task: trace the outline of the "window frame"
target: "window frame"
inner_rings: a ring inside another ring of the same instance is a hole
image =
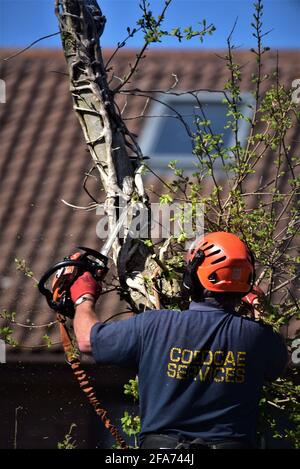
[[[161,119],[168,116],[168,106],[175,107],[177,103],[185,103],[197,106],[196,98],[190,93],[183,92],[171,93],[158,93],[155,95],[146,118],[141,132],[138,141],[144,155],[150,157],[149,166],[154,169],[165,170],[169,170],[168,165],[171,160],[178,160],[179,168],[183,162],[185,171],[194,171],[196,161],[195,157],[192,153],[192,145],[191,148],[191,153],[178,154],[158,153],[153,154],[153,150],[160,135]],[[200,91],[195,93],[199,101],[205,105],[212,103],[223,103],[224,98],[230,99],[230,93],[225,91]],[[254,111],[255,100],[253,96],[250,92],[244,92],[239,96],[241,97],[240,112],[248,119],[252,119]],[[251,127],[251,123],[244,119],[239,122],[238,138],[243,148],[247,141]],[[235,136],[233,132],[227,146],[234,146],[235,142]]]

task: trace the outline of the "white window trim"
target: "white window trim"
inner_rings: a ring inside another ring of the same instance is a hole
[[[165,93],[157,93],[155,97],[159,102],[153,100],[139,138],[139,144],[143,152],[144,156],[150,157],[149,164],[153,169],[168,170],[168,165],[171,160],[178,160],[178,168],[183,166],[179,163],[184,163],[184,169],[188,171],[195,170],[196,157],[192,153],[192,146],[191,153],[181,154],[157,154],[153,155],[154,144],[157,140],[160,133],[161,118],[165,117],[168,113],[168,109],[165,104],[172,106],[176,103],[184,102],[196,106],[197,103],[193,95],[186,93],[177,95]],[[230,99],[230,93],[226,92],[220,92],[198,91],[197,96],[199,101],[204,104],[215,103],[222,103],[226,96]],[[255,101],[251,93],[241,93],[241,111],[245,118],[252,119]],[[238,138],[243,148],[247,141],[251,126],[250,122],[243,119],[240,123],[238,131]],[[228,145],[232,147],[235,143],[235,137],[233,133]],[[182,123],[183,132],[187,132],[184,128]]]

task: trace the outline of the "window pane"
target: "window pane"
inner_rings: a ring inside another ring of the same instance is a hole
[[[157,117],[160,121],[157,134],[152,148],[152,154],[192,154],[192,142],[182,122],[177,118],[171,117],[177,114],[164,106],[164,115],[167,117]],[[202,104],[203,114],[199,108],[191,103],[178,103],[170,102],[169,104],[180,114],[192,132],[196,132],[195,120],[198,118],[201,122],[205,119],[211,121],[210,126],[214,134],[224,134],[224,139],[225,145],[228,144],[231,134],[231,129],[223,129],[228,120],[226,116],[228,106],[220,102],[211,102]],[[209,130],[204,128],[205,132]]]

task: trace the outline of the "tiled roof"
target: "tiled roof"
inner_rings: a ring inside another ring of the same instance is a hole
[[[11,60],[2,62],[0,76],[6,83],[7,96],[5,105],[0,103],[1,179],[1,237],[0,276],[1,310],[16,311],[17,321],[26,324],[45,324],[54,318],[45,301],[35,288],[32,281],[16,270],[15,259],[25,259],[38,279],[45,269],[80,245],[98,248],[100,243],[96,235],[96,225],[99,218],[94,212],[77,211],[63,204],[61,198],[77,206],[87,206],[91,201],[82,186],[86,171],[92,166],[77,119],[73,111],[64,57],[61,51],[37,49],[25,52]],[[129,86],[146,90],[164,90],[173,85],[175,73],[179,81],[178,90],[199,89],[222,89],[227,77],[224,61],[216,56],[226,53],[222,51],[181,51],[164,49],[150,52],[139,68],[137,75]],[[280,51],[280,71],[281,79],[289,88],[293,80],[300,77],[299,53],[295,51]],[[41,344],[43,334],[49,334],[55,343],[58,334],[43,328],[33,329],[28,334],[28,328],[17,328],[16,339],[26,347]],[[135,50],[121,50],[112,64],[115,77],[121,77],[126,73],[129,62],[133,63],[136,54]],[[241,50],[237,55],[239,62],[244,64],[242,89],[246,91],[252,88],[251,77],[253,70],[253,54]],[[145,98],[127,99],[122,95],[118,101],[121,108],[125,106],[124,116],[139,116],[145,107]],[[98,308],[106,318],[120,310],[119,298],[111,293],[103,296]],[[275,52],[269,54],[264,67],[264,73],[271,73],[276,69],[277,57]],[[131,130],[138,135],[142,124],[142,119],[126,121]],[[51,354],[28,352],[28,358],[49,359]],[[299,147],[299,136],[291,134],[290,141],[293,148]],[[1,50],[0,58],[8,57],[16,51]],[[94,181],[90,178],[89,191],[97,190]],[[104,50],[104,56],[106,60],[111,56],[112,51]],[[262,175],[266,168],[262,165]],[[118,85],[118,78],[113,80]],[[126,309],[124,303],[121,308]]]

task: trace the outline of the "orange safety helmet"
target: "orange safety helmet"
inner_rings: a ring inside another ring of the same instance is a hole
[[[251,289],[253,285],[255,272],[254,267],[254,257],[244,242],[240,240],[238,236],[227,232],[213,232],[202,237],[196,240],[188,254],[187,258],[190,271],[192,267],[202,287],[210,291],[222,293],[232,292],[239,293],[248,293]]]

